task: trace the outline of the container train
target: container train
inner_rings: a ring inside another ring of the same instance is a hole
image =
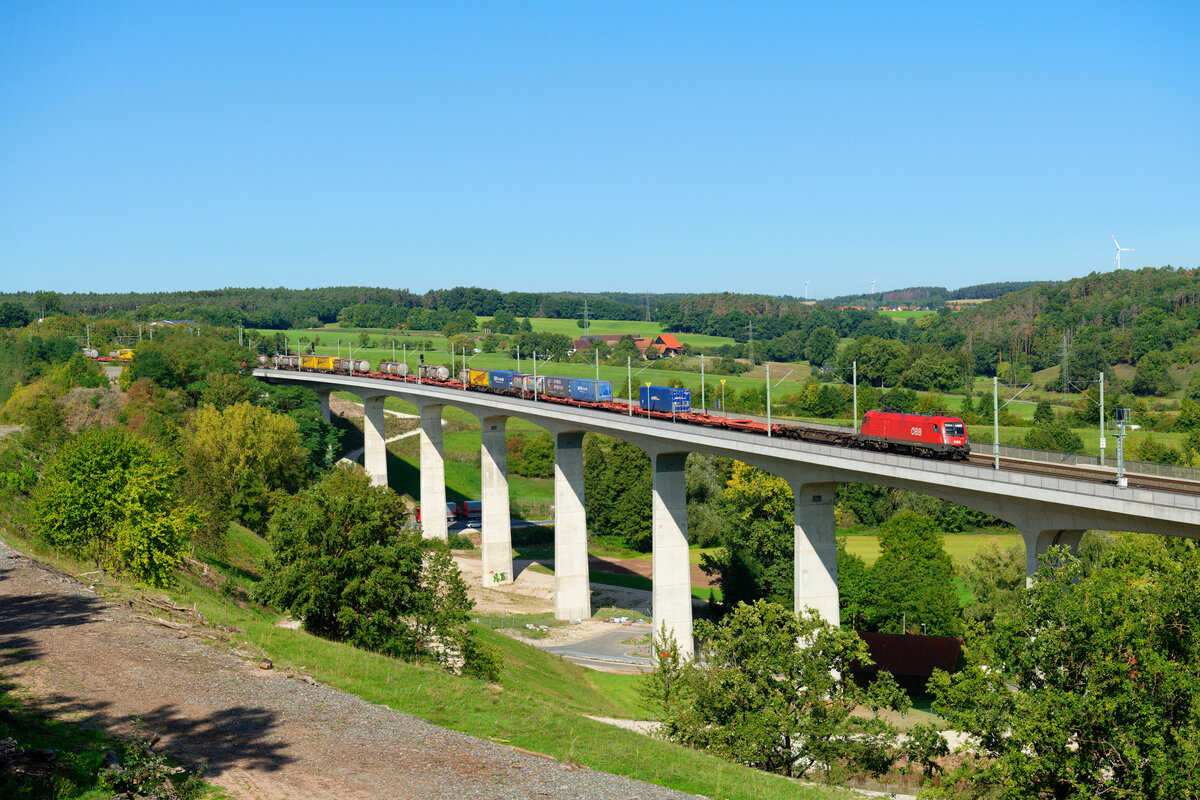
[[[625,414],[635,413],[629,404],[614,401],[611,381],[527,374],[511,370],[460,369],[454,378],[448,366],[420,364],[415,369],[404,362],[382,361],[374,371],[368,361],[327,356],[259,356],[260,366],[278,369],[347,374],[508,395],[533,400],[573,405]],[[866,411],[859,432],[827,427],[771,423],[770,436],[923,457],[963,460],[971,451],[962,419],[944,414],[924,415],[886,410]],[[735,419],[692,411],[689,389],[658,386],[641,386],[635,411],[640,416],[767,435],[767,423],[759,420]]]

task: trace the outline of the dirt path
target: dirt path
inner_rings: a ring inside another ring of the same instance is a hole
[[[92,590],[21,555],[0,541],[0,686],[37,700],[46,711],[114,732],[129,732],[131,716],[141,717],[148,733],[162,736],[161,748],[182,760],[207,760],[206,778],[238,798],[344,798],[348,800],[391,798],[680,798],[688,795],[608,774],[572,768],[431,725],[419,719],[367,703],[354,696],[305,682],[218,650],[189,635],[141,619],[127,607],[106,602]]]

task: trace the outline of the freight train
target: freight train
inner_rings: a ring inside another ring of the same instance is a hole
[[[434,385],[514,396],[530,400],[566,404],[624,414],[635,413],[635,407],[614,400],[610,381],[528,374],[510,370],[461,369],[453,379],[449,366],[420,364],[415,370],[405,362],[382,361],[374,371],[368,361],[328,356],[259,356],[260,366],[276,369],[362,375],[373,378]],[[963,420],[943,413],[928,415],[885,410],[866,411],[859,432],[824,427],[771,423],[770,434],[776,437],[924,457],[961,460],[967,458],[970,448]],[[641,386],[636,411],[638,416],[767,435],[767,423],[759,420],[737,419],[694,412],[690,405],[690,390],[663,386]]]

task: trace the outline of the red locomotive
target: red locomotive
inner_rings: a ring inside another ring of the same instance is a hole
[[[865,413],[859,435],[861,446],[879,450],[914,455],[932,455],[955,458],[965,458],[970,451],[964,423],[961,419],[940,414],[929,415],[873,410]]]

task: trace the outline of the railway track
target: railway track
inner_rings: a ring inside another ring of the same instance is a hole
[[[1001,457],[999,461],[1001,470],[1056,476],[1097,483],[1116,484],[1116,474],[1114,469],[1096,466],[1059,464],[1006,457]],[[1130,487],[1152,489],[1176,492],[1183,494],[1200,494],[1200,482],[1176,478],[1139,474],[1126,471],[1125,476]],[[968,462],[983,467],[991,468],[995,460],[991,454],[973,453],[968,456]]]

